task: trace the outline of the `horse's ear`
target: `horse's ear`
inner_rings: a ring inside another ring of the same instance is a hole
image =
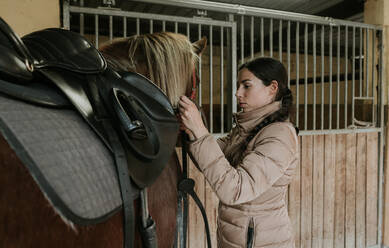
[[[193,43],[192,44],[194,48],[195,53],[199,55],[200,57],[202,53],[203,53],[206,48],[207,44],[207,39],[204,35],[201,39]]]

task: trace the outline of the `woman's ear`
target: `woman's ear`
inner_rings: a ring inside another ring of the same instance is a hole
[[[203,53],[206,48],[207,44],[207,39],[204,35],[201,39],[193,43],[192,44],[195,52],[199,57]]]
[[[270,92],[272,95],[276,96],[276,95],[278,91],[278,82],[276,80],[272,80],[269,86]]]

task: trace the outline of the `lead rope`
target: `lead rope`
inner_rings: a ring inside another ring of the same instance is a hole
[[[187,177],[187,152],[186,148],[188,137],[186,133],[182,132],[181,138],[182,144],[182,161],[183,165],[182,172],[182,180],[179,182],[178,187],[179,192],[177,220],[178,226],[177,230],[179,230],[180,238],[179,236],[180,247],[185,248],[187,241],[187,232],[188,210],[188,194],[191,196],[198,207],[199,208],[203,218],[207,239],[207,244],[208,248],[211,248],[211,242],[209,226],[207,218],[206,212],[200,200],[194,190],[195,183],[193,179]],[[175,242],[174,247],[177,248],[177,233]]]

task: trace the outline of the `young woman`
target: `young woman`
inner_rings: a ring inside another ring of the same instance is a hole
[[[180,98],[179,106],[183,127],[190,137],[189,153],[194,162],[204,175],[220,200],[218,211],[218,228],[217,233],[218,247],[229,248],[244,247],[289,248],[294,248],[293,230],[288,215],[285,197],[295,169],[298,162],[298,142],[296,130],[289,120],[289,109],[292,103],[292,95],[287,86],[287,74],[284,66],[277,60],[270,58],[259,58],[242,65],[239,69],[238,78],[237,100],[242,111],[234,115],[236,125],[226,137],[217,140],[208,132],[194,103],[184,96]]]

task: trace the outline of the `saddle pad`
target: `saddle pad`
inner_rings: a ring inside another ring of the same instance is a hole
[[[111,154],[98,137],[75,110],[62,110],[42,107],[9,98],[0,93],[0,131],[22,162],[29,170],[34,179],[51,203],[61,215],[71,222],[81,225],[94,224],[104,221],[120,209],[122,202],[113,158]]]

